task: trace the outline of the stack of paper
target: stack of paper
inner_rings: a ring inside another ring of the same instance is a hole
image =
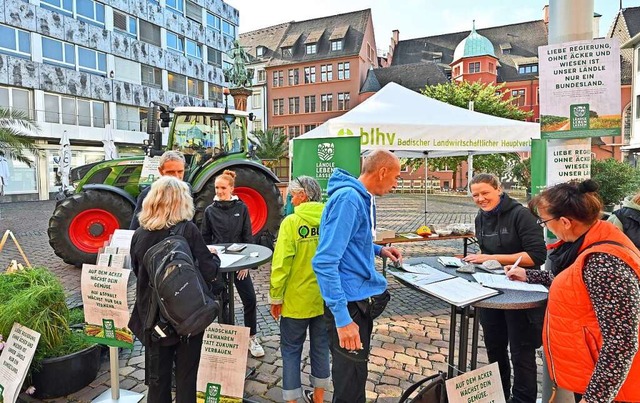
[[[490,297],[499,294],[499,291],[490,288],[484,287],[480,284],[468,281],[459,277],[455,277],[451,279],[421,286],[419,288],[432,295],[453,305],[460,307],[466,306],[470,304]]]
[[[532,284],[524,282],[511,280],[504,276],[497,276],[490,274],[480,273],[476,273],[472,275],[477,282],[485,286],[494,288],[524,291],[531,291],[548,293],[548,289],[544,286],[540,284]]]
[[[461,261],[461,259],[454,257],[443,256],[439,256],[438,258],[438,262],[444,266],[447,267],[461,267],[465,264]]]

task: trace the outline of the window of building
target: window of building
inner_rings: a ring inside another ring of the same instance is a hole
[[[63,65],[68,67],[75,68],[75,50],[74,45],[70,44],[43,36],[42,39],[42,54],[44,63]]]
[[[29,32],[3,25],[0,25],[0,52],[15,55],[28,57],[31,55],[30,34]]]
[[[513,100],[513,104],[517,106],[524,106],[525,104],[525,90],[523,89],[515,89],[517,90],[512,90],[511,93]]]
[[[262,94],[261,90],[254,90],[252,94],[251,105],[253,109],[257,109],[262,108]]]
[[[342,40],[333,40],[335,41],[331,41],[331,51],[338,51],[342,50],[343,46],[343,44]]]
[[[260,70],[258,70],[258,82],[261,83],[266,82],[266,78],[267,74],[266,75],[266,70],[262,69]]]
[[[338,79],[341,80],[346,80],[350,79],[350,62],[340,62],[342,63],[338,63]]]
[[[186,55],[189,57],[195,58],[201,60],[202,60],[202,45],[196,42],[189,39],[186,39]]]
[[[184,53],[184,37],[169,31],[166,32],[167,47],[168,49],[176,51],[182,53]]]
[[[636,110],[636,119],[640,119],[640,95],[637,95],[636,98],[636,106],[635,104]]]
[[[312,124],[308,125],[304,125],[304,131],[305,133],[310,131],[316,128],[318,126],[315,124]]]
[[[282,56],[288,58],[292,57],[292,48],[290,47],[284,47],[280,50],[282,51]]]
[[[64,14],[71,16],[73,12],[73,0],[41,0],[40,3],[41,7],[61,12]]]
[[[184,12],[184,1],[186,0],[166,0],[166,7],[171,11],[175,12],[179,14],[183,14]]]
[[[208,89],[209,93],[208,95],[208,99],[215,102],[219,104],[222,103],[223,97],[223,88],[217,85],[210,83],[209,82]]]
[[[147,109],[134,106],[130,106],[121,104],[116,104],[116,113],[117,117],[116,124],[116,128],[120,130],[141,131],[146,130],[146,117]]]
[[[526,74],[537,73],[538,71],[538,65],[536,64],[532,64],[534,65],[529,65],[519,66],[518,70],[519,74]]]
[[[263,57],[265,52],[265,47],[261,46],[257,46],[259,47],[256,47],[256,57]]]
[[[114,29],[116,30],[137,38],[137,20],[136,18],[120,12],[113,9],[113,15]]]
[[[280,135],[284,134],[284,127],[279,126],[275,126],[271,128],[276,135]]]
[[[279,71],[274,71],[273,74],[273,87],[279,87],[283,86],[283,71],[281,70]]]
[[[106,106],[104,102],[45,93],[45,122],[52,123],[75,125],[90,127],[105,127]]]
[[[338,93],[338,105],[337,110],[348,110],[350,107],[350,93],[346,92],[347,93]]]
[[[479,73],[480,71],[480,62],[473,62],[468,64],[469,73]]]
[[[289,77],[288,76],[289,80],[288,82],[290,86],[299,84],[299,69],[297,68],[293,69],[289,69],[288,73]]]
[[[225,20],[222,20],[222,33],[227,36],[231,38],[235,38],[236,26],[231,23]]]
[[[299,114],[300,112],[300,98],[298,97],[290,97],[289,100],[289,114]]]
[[[333,79],[332,70],[332,64],[327,64],[329,65],[321,65],[321,81],[323,82],[330,81]]]
[[[273,102],[273,115],[284,115],[284,98],[280,98],[278,99],[274,99]]]
[[[317,44],[313,43],[315,44],[307,44],[305,48],[305,53],[308,55],[317,53]]]
[[[435,57],[434,55],[432,59],[434,63],[441,63],[442,59],[441,56],[437,55]]]
[[[370,44],[368,42],[367,44],[367,56],[370,62],[371,60],[372,62],[372,48]]]
[[[300,136],[300,126],[289,126],[288,129],[288,136],[289,140],[293,139],[299,136]]]
[[[219,31],[221,30],[221,21],[220,17],[217,16],[208,12],[207,13],[207,28]]]
[[[222,64],[222,55],[221,51],[210,47],[207,47],[207,51],[208,53],[207,58],[207,62],[208,64],[220,67]]]
[[[324,112],[332,111],[332,102],[333,98],[332,94],[322,94],[321,97],[321,111]]]
[[[495,72],[494,68],[495,69],[494,63],[489,62],[488,67],[489,65],[489,71],[490,73],[494,73]]]
[[[140,30],[140,39],[145,42],[160,47],[161,45],[161,34],[160,27],[158,26],[143,20],[139,20]]]
[[[141,84],[141,64],[135,61],[114,56],[114,66],[113,70],[114,74],[112,78],[122,81],[129,82],[135,84]]]
[[[231,70],[233,68],[233,64],[227,61],[223,61],[223,70],[226,71]]]
[[[105,23],[105,8],[103,4],[92,0],[76,0],[76,13],[79,19],[87,22],[96,25],[104,27]]]
[[[312,113],[316,112],[316,98],[315,94],[310,96],[305,96],[305,113]]]
[[[254,119],[252,123],[253,125],[253,131],[262,131],[263,129],[263,124],[261,119]]]
[[[80,71],[83,71],[95,73],[101,73],[106,75],[106,53],[100,52],[94,50],[81,47],[78,47],[78,66]]]
[[[169,72],[168,75],[168,90],[175,93],[183,94],[183,95],[187,93],[187,89],[186,76],[177,73]]]
[[[310,67],[306,67],[304,68],[305,78],[305,84],[314,83],[316,82],[316,68],[317,67],[314,66]]]
[[[204,82],[200,80],[194,78],[188,77],[187,82],[187,95],[194,97],[204,99]]]
[[[637,71],[640,72],[640,48],[638,48],[636,57],[637,67]]]
[[[26,113],[31,117],[34,116],[31,98],[32,99],[31,91],[12,87],[0,87],[0,107]]]
[[[186,17],[194,20],[200,23],[201,23],[202,19],[202,7],[195,3],[187,0],[186,3]]]

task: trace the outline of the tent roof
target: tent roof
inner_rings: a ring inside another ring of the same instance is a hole
[[[496,117],[461,108],[424,96],[392,82],[387,85],[368,99],[343,115],[329,120],[315,129],[295,139],[337,137],[350,135],[361,136],[362,151],[380,148],[432,156],[437,154],[458,155],[477,153],[524,151],[530,150],[530,140],[540,138],[539,124]]]

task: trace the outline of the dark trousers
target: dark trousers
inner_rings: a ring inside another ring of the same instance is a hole
[[[249,273],[243,280],[238,279],[237,273],[232,273],[229,275],[234,275],[234,284],[238,294],[239,295],[243,305],[244,321],[244,326],[250,328],[250,336],[254,336],[257,332],[257,302],[254,287]]]
[[[203,334],[199,334],[170,346],[162,346],[158,343],[151,342],[145,350],[147,383],[148,389],[147,401],[157,403],[172,403],[171,388],[171,381],[173,364],[175,361],[176,393],[176,403],[192,403],[196,401],[196,389],[197,373],[200,357]]]
[[[334,389],[333,398],[333,403],[365,403],[365,390],[368,373],[368,360],[373,322],[372,318],[362,312],[354,302],[348,302],[349,313],[352,319],[358,326],[363,349],[354,353],[340,347],[334,316],[326,305],[324,311],[329,339],[329,345],[332,357],[332,376]]]
[[[535,356],[535,350],[540,346],[541,338],[541,322],[544,312],[539,309],[517,310],[479,309],[481,323],[483,328],[484,340],[488,357],[490,363],[497,362],[499,366],[501,379],[505,398],[515,403],[535,403],[537,396],[537,374]],[[514,381],[511,388],[511,364],[513,365]],[[508,346],[511,354],[511,363],[507,350]]]

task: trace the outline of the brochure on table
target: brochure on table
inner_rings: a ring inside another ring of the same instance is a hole
[[[211,402],[220,402],[222,397],[234,398],[241,402],[244,392],[244,380],[246,372],[248,346],[250,337],[248,327],[227,325],[212,323],[204,332],[196,389],[198,401]]]
[[[514,281],[505,276],[482,273],[471,274],[477,282],[485,286],[495,288],[522,291],[543,292],[548,294],[548,289],[544,286],[540,284],[532,284],[520,281]]]
[[[470,402],[485,403],[504,403],[505,399],[502,387],[498,363],[496,362],[485,366],[465,373],[459,376],[446,380],[447,399],[451,403],[466,403]]]
[[[131,270],[113,267],[83,264],[81,279],[81,290],[83,302],[85,319],[84,331],[87,340],[114,347],[133,348],[133,334],[128,327],[129,313],[127,298],[127,284]]]
[[[388,272],[398,278],[435,297],[454,305],[462,307],[498,294],[498,291],[447,273],[425,264],[409,266],[415,271],[417,267],[421,273],[403,271],[402,269],[389,269]]]
[[[37,347],[41,334],[17,323],[14,323],[5,344],[0,356],[0,402],[9,403],[15,403],[18,397]]]

